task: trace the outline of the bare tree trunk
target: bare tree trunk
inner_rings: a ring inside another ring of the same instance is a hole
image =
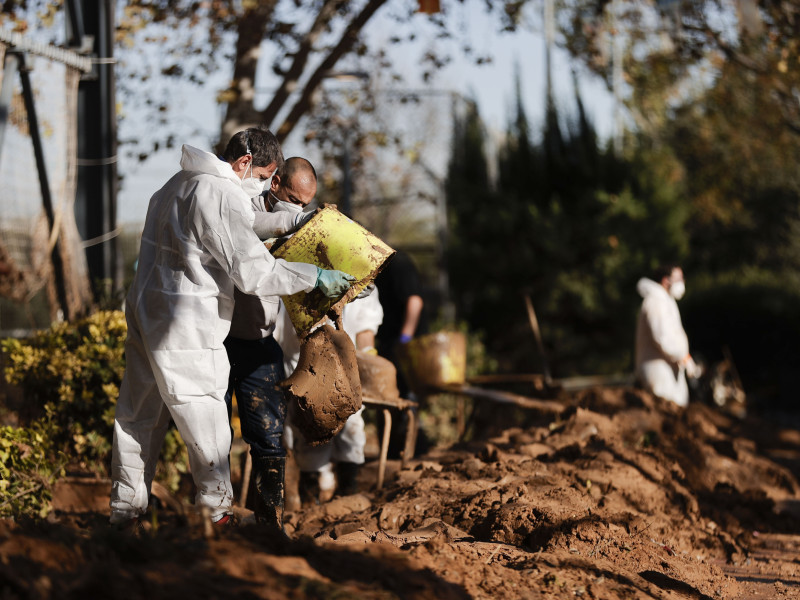
[[[232,135],[248,127],[259,125],[262,119],[261,114],[253,108],[255,93],[255,76],[262,42],[267,24],[272,17],[277,0],[262,0],[256,4],[255,8],[245,11],[238,23],[238,34],[232,86],[226,92],[229,96],[225,119],[222,126],[218,148],[218,152],[223,149]]]
[[[352,49],[358,38],[359,32],[386,0],[370,0],[346,28],[339,41],[308,80],[299,99],[292,108],[286,119],[276,128],[273,122],[295,89],[308,63],[309,58],[314,51],[314,45],[334,17],[341,0],[325,0],[313,24],[301,41],[292,64],[267,108],[259,113],[253,108],[255,76],[260,47],[267,24],[272,15],[277,0],[259,2],[258,7],[247,12],[239,21],[233,84],[227,91],[228,96],[225,120],[222,126],[219,146],[224,146],[232,135],[247,127],[261,125],[269,126],[282,142],[294,128],[299,120],[311,108],[311,97],[324,78],[325,74],[335,66],[338,60]]]

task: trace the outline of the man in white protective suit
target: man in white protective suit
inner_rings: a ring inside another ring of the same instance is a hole
[[[637,289],[643,300],[637,323],[635,357],[637,378],[645,388],[656,396],[685,407],[690,399],[686,376],[699,377],[702,371],[690,356],[688,338],[683,328],[677,302],[685,293],[684,275],[682,269],[674,264],[656,269],[653,279],[641,278],[637,284]]]
[[[318,504],[321,498],[329,498],[334,494],[343,496],[357,493],[357,476],[365,460],[364,452],[366,438],[363,407],[349,417],[341,431],[329,442],[314,447],[306,443],[301,429],[290,423],[285,433],[286,445],[291,447],[300,473],[298,488],[301,501],[305,504]],[[383,320],[383,310],[376,287],[369,295],[357,297],[343,308],[342,325],[358,351],[378,355],[375,346],[375,336]],[[275,335],[284,352],[286,374],[291,374],[297,366],[300,352],[300,342],[291,323],[283,310],[284,316],[277,321]]]
[[[186,444],[196,489],[195,505],[207,509],[214,524],[231,523],[232,491],[228,456],[232,440],[224,397],[228,386],[229,364],[223,342],[229,331],[234,303],[234,289],[265,298],[318,288],[329,297],[339,297],[355,279],[345,273],[274,259],[253,231],[254,214],[250,204],[284,160],[278,142],[269,130],[251,128],[233,135],[222,157],[185,145],[182,150],[181,169],[150,200],[142,237],[138,267],[126,300],[127,337],[125,347],[127,365],[116,409],[112,457],[111,524],[134,525],[147,508],[150,490],[162,441],[172,418]]]

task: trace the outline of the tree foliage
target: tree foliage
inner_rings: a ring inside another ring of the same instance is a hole
[[[694,294],[687,294],[684,311],[691,341],[711,359],[721,358],[723,347],[730,350],[750,396],[768,402],[793,400],[795,386],[790,377],[797,360],[796,343],[797,327],[794,307],[800,290],[800,183],[796,166],[800,157],[800,137],[786,121],[786,116],[776,104],[776,97],[762,76],[731,62],[724,64],[712,87],[692,105],[680,108],[661,130],[661,137],[684,166],[691,214],[687,224],[690,248],[686,264]]]
[[[560,13],[561,41],[573,55],[606,80],[610,89],[615,85],[613,76],[614,62],[619,59],[626,83],[617,90],[639,130],[656,137],[674,109],[696,102],[725,68],[731,68],[748,74],[753,84],[767,91],[768,104],[787,129],[800,134],[800,103],[797,92],[800,84],[800,71],[796,67],[800,59],[800,4],[794,0],[771,2],[763,0],[740,0],[735,3],[701,0],[649,4],[631,0],[617,0],[613,2],[595,2],[591,0],[570,0],[563,5]],[[622,49],[615,59],[614,45]]]
[[[282,141],[290,134],[303,116],[312,111],[322,82],[338,69],[364,71],[373,75],[380,72],[397,82],[403,77],[392,68],[389,47],[370,47],[363,33],[379,12],[397,25],[388,45],[392,46],[419,42],[415,21],[424,18],[434,33],[420,62],[420,79],[430,81],[437,70],[453,59],[438,42],[460,38],[459,19],[464,9],[462,0],[444,1],[441,13],[421,16],[417,0],[392,3],[381,0],[361,0],[357,2],[327,0],[299,3],[294,0],[216,0],[207,3],[194,0],[117,0],[116,28],[118,95],[125,107],[121,114],[136,113],[136,119],[146,118],[151,126],[139,128],[127,142],[137,149],[144,160],[150,151],[175,144],[176,120],[181,120],[180,107],[173,106],[172,84],[180,82],[197,87],[199,93],[210,93],[203,87],[213,75],[226,74],[229,83],[217,91],[217,101],[225,108],[219,139],[223,143],[243,127],[262,125],[271,128]],[[11,23],[21,31],[52,27],[64,7],[64,0],[11,0],[2,4],[0,23]],[[482,4],[494,27],[502,32],[514,32],[525,2],[487,0]],[[256,106],[258,73],[270,73],[270,96],[264,107]],[[492,58],[475,51],[471,41],[464,36],[458,49],[479,64],[489,64]]]
[[[49,437],[50,431],[38,424],[30,428],[4,426],[0,428],[0,518],[45,518],[51,509],[52,491],[55,480],[61,473],[61,468],[65,461],[63,457],[54,458]]]
[[[753,73],[728,64],[723,69],[714,86],[695,104],[681,109],[663,130],[663,136],[685,166],[688,195],[692,202],[692,218],[688,224],[692,248],[691,264],[698,270],[717,273],[728,270],[754,267],[775,271],[788,270],[800,272],[800,249],[797,233],[800,229],[800,180],[796,166],[800,160],[800,138],[786,124],[782,114],[775,110],[774,98]]]
[[[555,106],[551,103],[541,143],[533,143],[520,101],[499,153],[497,178],[490,178],[482,148],[483,134],[478,113],[474,110],[461,121],[454,140],[448,192],[453,237],[448,260],[454,268],[451,274],[460,310],[472,326],[485,332],[488,345],[504,359],[504,369],[531,369],[540,365],[530,357],[534,347],[522,297],[529,294],[537,311],[547,351],[557,375],[630,369],[635,313],[640,301],[635,291],[635,281],[662,260],[681,258],[687,250],[684,229],[687,211],[681,199],[681,169],[669,154],[643,150],[631,159],[620,159],[608,148],[602,148],[578,101],[577,117],[562,129]]]
[[[1,342],[6,358],[5,378],[12,384],[21,387],[27,401],[38,409],[38,423],[48,431],[48,440],[54,451],[69,457],[71,467],[90,470],[96,473],[107,473],[111,462],[111,449],[116,403],[125,368],[124,345],[127,329],[124,314],[119,311],[100,311],[82,320],[72,323],[55,323],[49,329],[36,332],[30,340],[6,339]],[[158,477],[172,487],[177,486],[180,474],[186,471],[188,460],[183,443],[174,429],[167,434],[164,458]]]
[[[794,389],[785,376],[795,363],[793,298],[797,298],[800,250],[798,243],[800,192],[796,166],[800,147],[800,42],[800,4],[793,0],[773,2],[744,0],[732,4],[720,2],[661,2],[654,5],[624,1],[602,4],[578,1],[561,5],[562,41],[574,55],[613,85],[614,42],[622,48],[619,66],[624,74],[624,85],[616,86],[636,129],[630,140],[674,157],[683,175],[687,215],[686,228],[688,247],[685,263],[689,291],[681,306],[692,346],[710,357],[719,358],[723,347],[731,349],[747,389],[755,396],[792,395]]]

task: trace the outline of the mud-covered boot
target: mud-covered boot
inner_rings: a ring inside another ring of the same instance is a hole
[[[316,505],[320,504],[320,493],[319,476],[318,472],[301,471],[300,473],[298,486],[299,490],[299,494],[302,506]]]
[[[256,457],[253,466],[255,477],[255,484],[256,492],[254,502],[254,510],[256,522],[267,529],[285,537],[283,526],[284,493],[285,457]]]
[[[336,464],[336,474],[337,484],[336,495],[340,496],[355,495],[358,491],[357,478],[361,465],[356,463],[346,462],[340,462]]]

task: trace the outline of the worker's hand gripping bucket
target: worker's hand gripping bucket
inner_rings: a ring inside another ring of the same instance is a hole
[[[335,207],[325,206],[290,238],[281,244],[273,247],[272,254],[276,257],[292,262],[301,262],[313,264],[324,269],[337,269],[358,278],[342,298],[328,299],[318,289],[308,293],[302,292],[283,298],[289,316],[299,336],[307,333],[317,324],[322,321],[331,309],[337,311],[363,291],[374,279],[388,259],[395,254],[394,250],[367,230],[342,214]]]
[[[465,383],[466,373],[466,337],[463,333],[442,331],[415,338],[400,348],[399,353],[402,369],[411,388],[416,394],[425,394],[443,390],[450,386],[457,386]]]

